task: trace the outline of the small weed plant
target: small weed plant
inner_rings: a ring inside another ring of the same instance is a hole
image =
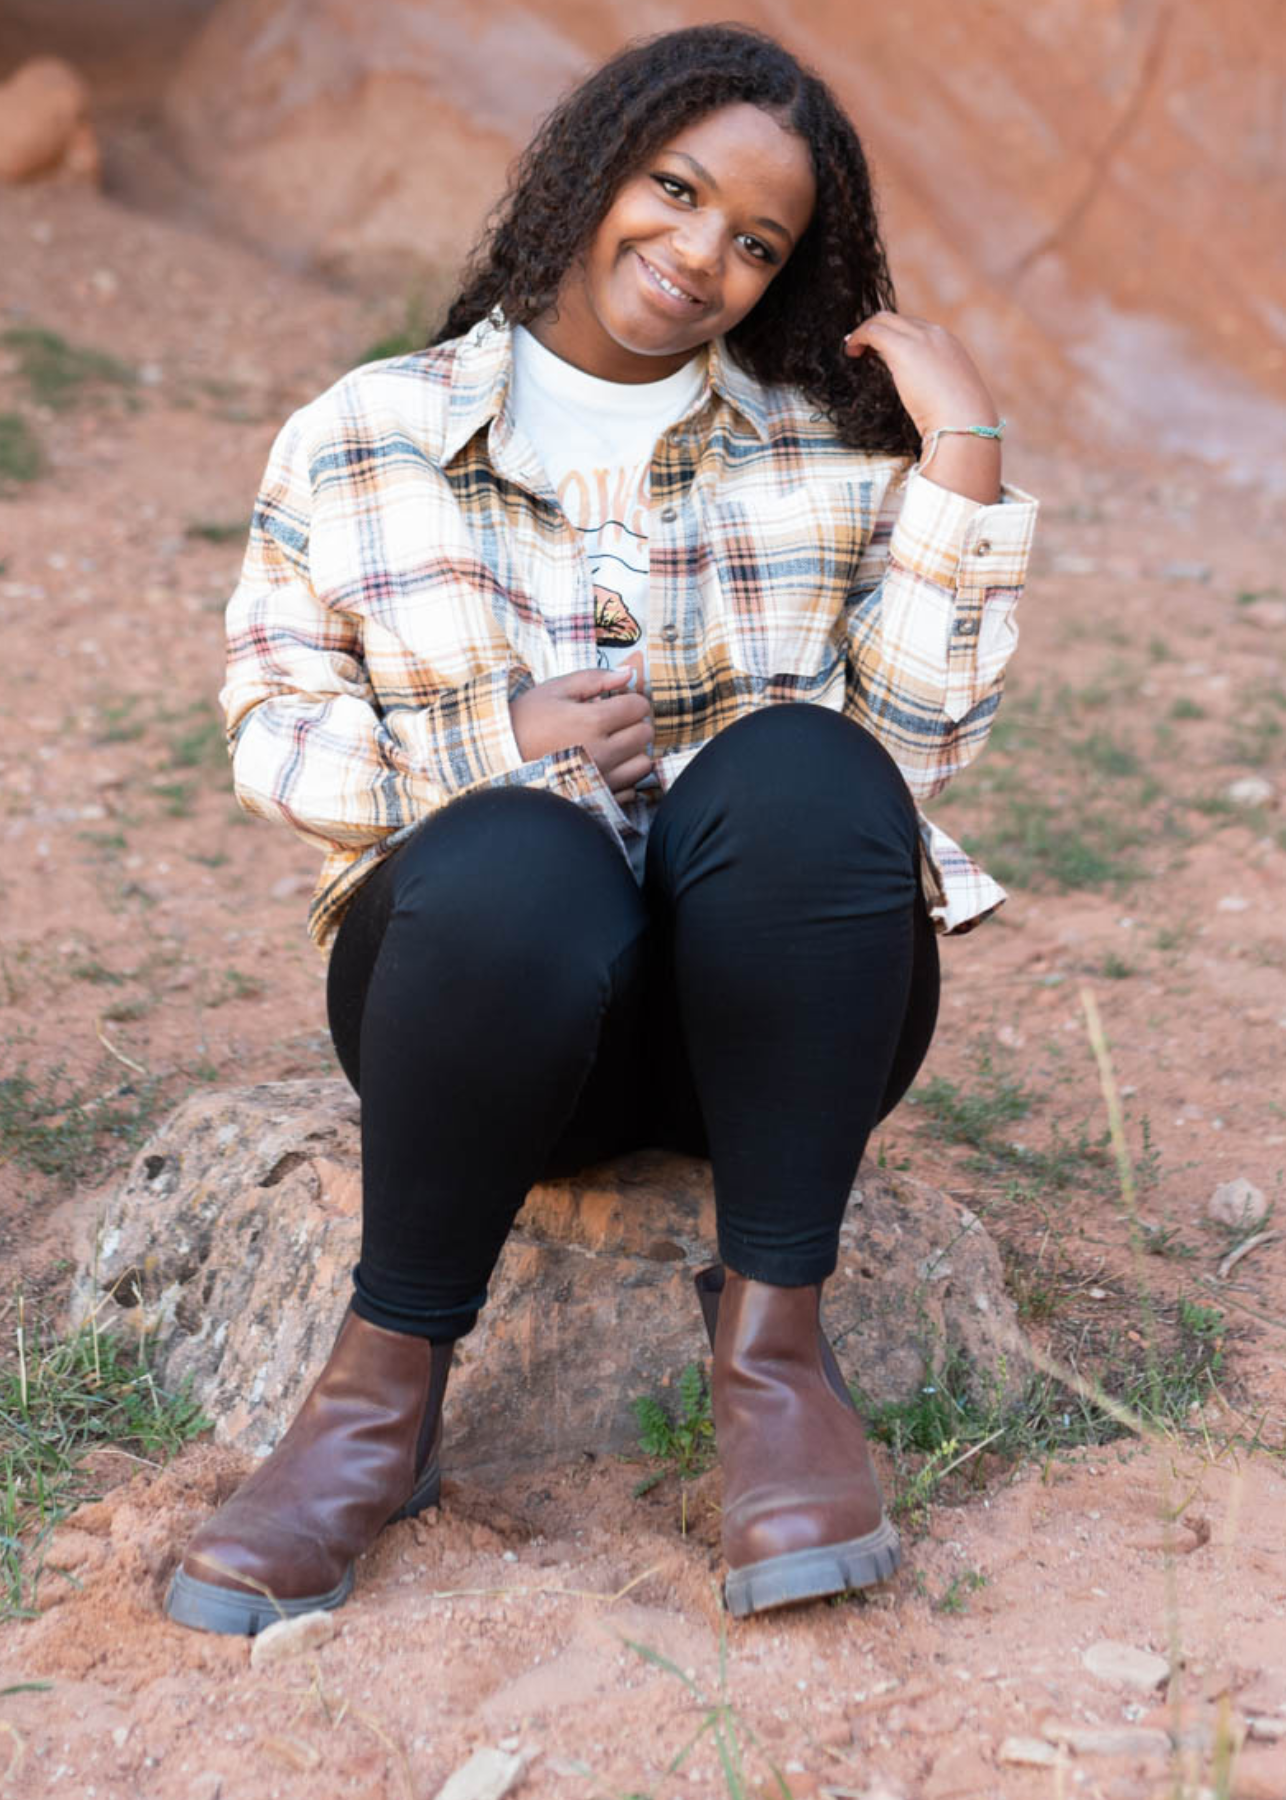
[[[663,1465],[639,1481],[632,1492],[640,1498],[671,1475],[677,1477],[681,1489],[682,1527],[686,1532],[686,1484],[706,1471],[714,1463],[714,1431],[709,1386],[698,1364],[690,1363],[682,1370],[677,1383],[677,1405],[673,1413],[653,1396],[638,1396],[632,1403],[639,1429],[639,1447],[645,1455]]]
[[[671,1472],[683,1479],[695,1478],[711,1465],[714,1451],[714,1431],[709,1390],[704,1376],[698,1364],[690,1363],[682,1370],[677,1383],[677,1408],[673,1414],[654,1397],[641,1395],[634,1400],[633,1406],[639,1427],[639,1443],[643,1453],[666,1464],[665,1469],[647,1479],[638,1491],[645,1491]]]

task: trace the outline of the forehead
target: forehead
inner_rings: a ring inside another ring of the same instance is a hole
[[[663,143],[660,153],[693,159],[713,180],[723,197],[738,204],[753,204],[763,209],[771,199],[776,215],[798,235],[808,220],[816,194],[810,150],[804,140],[769,113],[754,105],[740,103],[719,109],[686,126]]]

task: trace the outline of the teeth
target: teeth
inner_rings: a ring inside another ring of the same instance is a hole
[[[646,265],[656,281],[664,290],[678,298],[695,303],[695,297],[689,294],[668,280],[650,263]]]

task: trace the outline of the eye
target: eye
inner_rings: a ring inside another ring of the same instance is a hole
[[[776,253],[766,244],[762,240],[743,234],[741,241],[748,251],[756,260],[760,260],[775,266],[779,259]]]
[[[686,195],[690,195],[692,191],[691,187],[686,181],[665,173],[656,173],[653,178],[667,195],[672,198],[681,198]]]

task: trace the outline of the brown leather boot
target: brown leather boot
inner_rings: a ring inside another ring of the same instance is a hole
[[[885,1514],[863,1426],[820,1323],[821,1284],[791,1288],[753,1281],[717,1263],[696,1275],[695,1281],[713,1351],[712,1399],[717,1448],[723,1475],[723,1551],[729,1570],[724,1587],[727,1606],[735,1616],[869,1586],[892,1574],[901,1559],[898,1533]]]
[[[180,1624],[223,1633],[251,1635],[283,1617],[342,1604],[353,1587],[353,1563],[391,1520],[413,1516],[439,1500],[442,1405],[454,1346],[383,1329],[359,1317],[349,1306],[327,1362],[278,1447],[192,1538],[167,1592],[166,1614]]]

